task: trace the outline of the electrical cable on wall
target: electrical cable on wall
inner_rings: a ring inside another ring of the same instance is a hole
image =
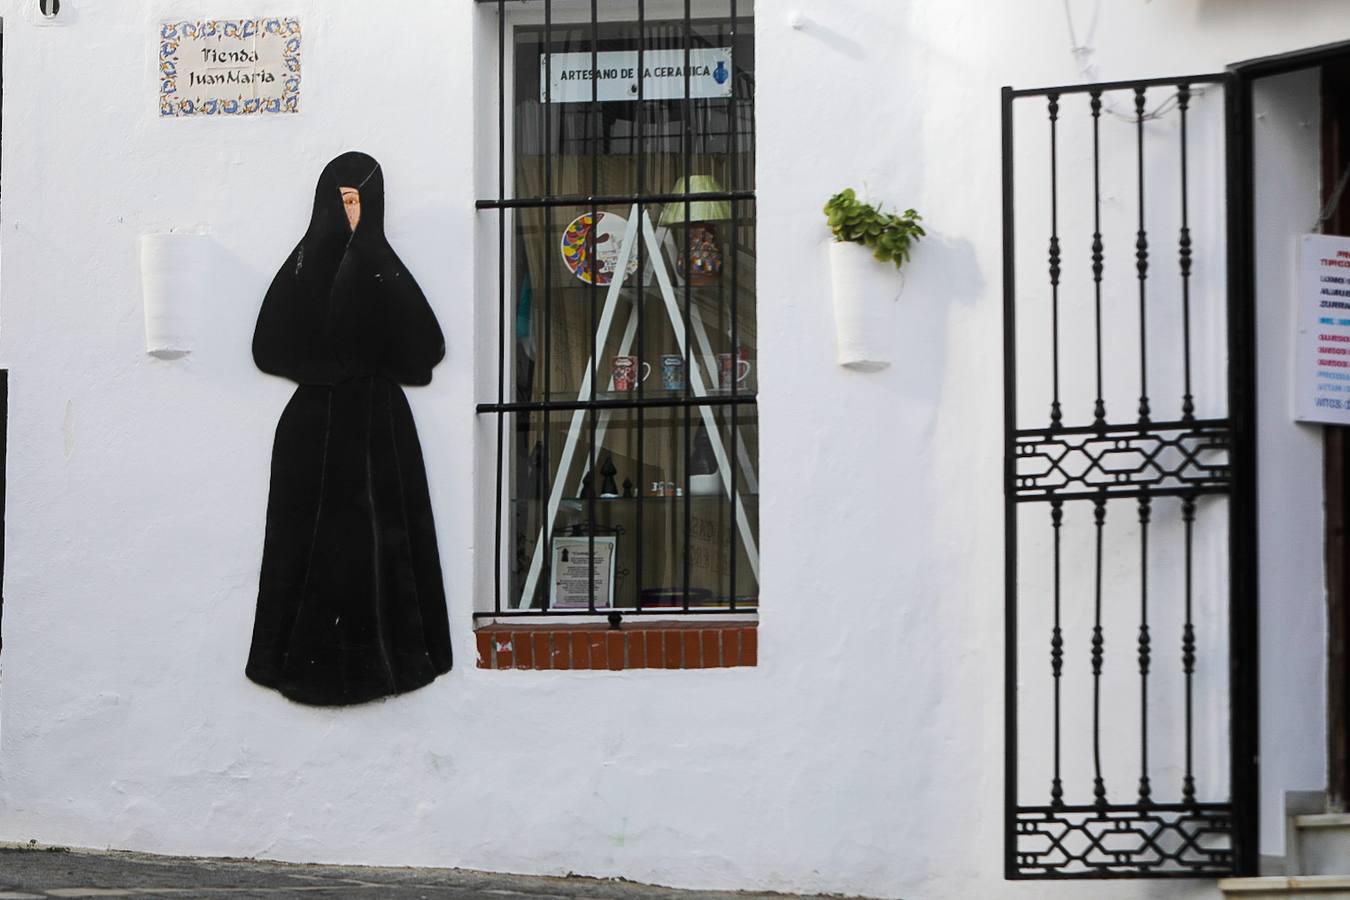
[[[1077,62],[1080,79],[1088,85],[1099,80],[1095,66],[1089,61],[1095,51],[1092,45],[1100,18],[1101,0],[1094,0],[1092,18],[1084,40],[1079,41],[1074,23],[1071,0],[1062,1],[1070,42],[1070,51]],[[1102,110],[1107,114],[1131,124],[1163,118],[1178,106],[1179,93],[1175,92],[1151,110],[1140,116],[1118,111],[1113,101],[1107,97],[1102,97]],[[1192,98],[1205,95],[1205,89],[1193,87],[1191,93]]]
[[[1319,217],[1310,230],[1314,233],[1322,233],[1325,223],[1333,217],[1340,205],[1343,194],[1350,183],[1350,164],[1348,164],[1326,202],[1319,213]]]

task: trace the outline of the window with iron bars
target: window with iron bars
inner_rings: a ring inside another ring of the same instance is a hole
[[[478,201],[477,209],[493,214],[498,251],[494,400],[478,405],[495,443],[494,564],[490,604],[480,603],[477,618],[755,616],[759,602],[754,77],[754,34],[750,0],[480,0],[497,29],[497,196]]]

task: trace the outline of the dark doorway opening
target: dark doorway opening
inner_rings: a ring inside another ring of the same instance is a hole
[[[3,650],[3,622],[6,494],[8,410],[8,370],[0,368],[0,650]],[[3,83],[3,42],[4,36],[3,19],[0,17],[0,87]],[[0,161],[3,161],[3,146],[0,142]],[[3,117],[2,106],[0,106],[0,121]]]
[[[1328,800],[1332,811],[1345,811],[1350,791],[1350,427],[1326,426],[1324,434],[1325,460],[1324,464],[1327,592],[1328,608]],[[1350,236],[1350,188],[1346,188],[1350,170],[1350,62],[1342,60],[1322,67],[1322,164],[1323,234]]]

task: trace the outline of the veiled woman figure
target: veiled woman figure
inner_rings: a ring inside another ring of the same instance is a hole
[[[319,705],[347,705],[414,690],[452,668],[445,596],[423,458],[412,414],[401,385],[427,385],[444,353],[444,338],[427,300],[384,236],[383,172],[373,157],[349,152],[332,161],[319,177],[309,229],[277,274],[263,302],[253,341],[253,356],[259,369],[299,384],[281,417],[275,436],[260,586],[247,677],[298,702]]]

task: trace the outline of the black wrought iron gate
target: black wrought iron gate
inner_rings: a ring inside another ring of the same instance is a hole
[[[1009,878],[1191,877],[1249,873],[1255,869],[1255,680],[1245,654],[1254,653],[1255,598],[1253,393],[1250,302],[1232,255],[1244,244],[1231,238],[1247,209],[1245,142],[1232,138],[1244,113],[1224,75],[1003,91],[1007,678],[1006,873]]]

